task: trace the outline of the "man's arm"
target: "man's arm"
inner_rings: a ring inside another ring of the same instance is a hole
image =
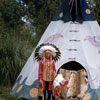
[[[40,82],[42,79],[43,68],[42,63],[42,59],[39,63],[39,67],[38,78]]]
[[[55,61],[53,59],[53,66],[54,78],[57,76],[55,64]]]

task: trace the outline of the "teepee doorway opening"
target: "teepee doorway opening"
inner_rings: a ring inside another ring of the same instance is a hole
[[[69,62],[68,62],[64,64],[59,68],[58,72],[58,76],[59,76],[61,75],[62,77],[61,85],[62,87],[63,82],[67,82],[65,81],[69,82],[65,85],[66,86],[61,89],[64,91],[61,91],[61,97],[65,100],[70,99],[74,98],[72,99],[84,100],[88,100],[85,98],[89,98],[87,99],[90,100],[90,97],[88,97],[87,94],[90,96],[90,93],[88,91],[88,84],[89,86],[88,82],[89,84],[88,78],[89,80],[86,69],[79,63],[75,61],[71,61]],[[59,81],[61,78],[59,77],[59,78],[57,77],[55,80],[58,78]],[[60,99],[60,96],[59,97]]]
[[[87,70],[81,65],[81,64],[75,61],[71,61],[69,62],[68,62],[62,65],[59,69],[62,68],[62,69],[71,70],[77,71],[83,69]]]
[[[79,62],[73,61],[69,61],[71,62],[68,62],[64,64],[58,69],[57,73],[59,73],[59,70],[62,69],[72,71],[78,71],[83,69],[83,71],[84,69],[87,74],[86,77],[89,78],[88,75],[87,71]]]

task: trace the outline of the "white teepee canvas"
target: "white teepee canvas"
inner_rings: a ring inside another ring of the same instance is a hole
[[[57,46],[61,52],[61,58],[55,63],[56,69],[57,70],[63,65],[66,63],[73,61],[80,63],[86,70],[88,74],[88,78],[90,86],[91,100],[100,100],[100,28],[92,13],[90,9],[84,0],[76,0],[78,3],[79,1],[81,2],[76,4],[80,4],[80,9],[76,6],[79,10],[76,10],[77,13],[75,13],[76,15],[74,23],[72,20],[73,14],[70,14],[70,11],[69,0],[63,0],[63,2],[53,19],[44,33],[39,42],[37,46],[44,42],[49,43],[51,43]],[[11,91],[11,94],[17,95],[17,96],[26,98],[34,100],[37,100],[38,90],[37,92],[38,84],[38,68],[39,68],[38,64],[39,63],[34,60],[34,50],[27,62],[23,68],[16,81]]]

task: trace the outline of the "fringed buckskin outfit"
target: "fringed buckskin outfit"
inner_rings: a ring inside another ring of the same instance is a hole
[[[45,62],[42,60],[40,61],[39,66],[39,80],[43,80],[43,90],[47,89],[46,88],[45,85],[45,81],[46,82],[50,83],[48,85],[48,90],[52,90],[53,88],[52,84],[54,79],[54,74],[56,73],[55,64],[54,60],[51,61],[46,59]]]

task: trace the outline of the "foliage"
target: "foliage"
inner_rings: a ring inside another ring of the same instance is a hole
[[[99,3],[100,5],[100,0],[87,0],[88,3],[93,12],[93,13],[96,18],[96,19],[100,25],[100,13],[99,8],[100,10],[100,6]]]
[[[99,24],[100,24],[100,10],[99,12],[100,6],[100,0],[94,0],[95,6],[93,7],[93,11],[96,18]]]
[[[8,83],[9,83],[9,80],[11,84],[13,84],[16,78],[21,70],[22,67],[24,66],[25,62],[27,59],[30,53],[32,52],[33,48],[32,49],[31,45],[29,45],[28,41],[20,41],[12,40],[8,38],[7,39],[3,38],[2,37],[3,41],[2,39],[1,42],[2,43],[0,49],[0,77],[1,75],[0,80],[4,85]]]
[[[32,24],[33,25],[35,26],[35,30],[37,34],[37,38],[39,39],[45,30],[48,24],[49,24],[57,10],[61,2],[61,0],[22,0],[27,6],[27,16],[29,20]]]
[[[20,99],[14,96],[12,96],[9,94],[10,88],[6,87],[0,87],[0,97],[7,98],[5,99],[12,100],[23,100],[21,99]]]
[[[4,20],[6,23],[7,24],[11,26],[12,27],[13,27],[19,24],[23,24],[22,20],[20,20],[22,16],[26,15],[25,14],[23,9],[22,11],[22,6],[19,6],[21,5],[17,2],[15,1],[17,0],[0,0],[0,11],[2,14],[2,16]]]
[[[19,19],[16,19],[16,17],[14,17],[14,22],[16,22],[17,21],[18,23],[13,23],[12,25],[13,20],[12,16],[11,16],[14,12],[10,11],[12,9],[10,8],[9,7],[10,10],[6,11],[5,10],[6,6],[5,9],[4,7],[1,7],[1,4],[2,4],[2,6],[6,5],[5,4],[5,3],[3,5],[1,2],[3,1],[0,1],[0,5],[0,7],[3,9],[0,9],[0,84],[5,85],[13,85],[18,75],[25,63],[28,58],[32,52],[37,42],[36,36],[34,35],[34,31],[31,31],[30,29],[30,25],[26,23],[27,24],[23,24],[19,22],[23,22],[22,21],[19,17]],[[5,11],[7,13],[8,13],[9,16],[5,16],[5,18],[3,15]],[[13,10],[13,7],[14,6],[10,5],[10,3],[13,4],[10,2],[11,0],[6,4],[8,5],[9,3],[9,6],[10,7],[12,7]],[[2,12],[3,10],[4,10],[4,12]],[[10,20],[5,20],[8,19]],[[4,1],[6,2],[8,1]],[[10,14],[11,12],[11,15]]]

